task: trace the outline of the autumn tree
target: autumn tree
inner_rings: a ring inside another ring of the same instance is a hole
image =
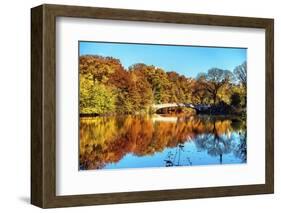
[[[153,95],[151,86],[144,75],[145,74],[137,70],[130,72],[130,77],[132,81],[133,90],[132,93],[131,97],[134,102],[135,109],[138,111],[148,111],[150,106],[153,104]]]
[[[106,83],[110,75],[115,72],[115,70],[123,68],[119,60],[111,57],[105,57],[94,55],[86,55],[84,56],[80,56],[79,61],[79,70],[80,74],[90,74],[92,77],[93,81],[101,82],[102,83]]]
[[[170,96],[169,92],[171,87],[171,85],[166,72],[162,69],[151,65],[150,66],[143,64],[136,64],[129,67],[129,71],[136,72],[136,71],[142,73],[151,87],[154,101],[154,103],[158,104],[161,103],[168,103],[169,101]]]
[[[212,102],[214,105],[217,104],[217,103],[219,99],[219,95],[218,95],[221,89],[233,80],[233,76],[232,72],[228,70],[224,70],[216,68],[212,68],[206,73],[202,73],[198,75],[197,80],[199,84],[201,89],[199,90],[205,90],[212,98]]]
[[[106,86],[111,75],[117,71],[123,68],[119,60],[109,57],[93,56],[89,56],[80,56],[79,61],[80,90],[80,113],[85,114],[102,114],[111,113],[115,111],[116,94],[113,87]]]
[[[172,72],[167,72],[168,78],[171,84],[170,91],[169,89],[170,96],[170,98],[169,102],[186,103],[190,103],[192,98],[192,93],[191,95],[192,90],[192,86],[193,80],[182,75],[180,75],[176,72],[174,71],[170,71]]]
[[[114,89],[116,96],[116,112],[121,113],[132,113],[134,108],[133,103],[132,103],[130,94],[133,89],[132,81],[131,81],[130,77],[126,71],[127,70],[121,69],[117,69],[110,77],[108,81],[108,86],[114,88]]]
[[[143,63],[135,64],[126,69],[122,65],[120,60],[110,57],[104,57],[96,55],[85,55],[79,57],[80,95],[80,113],[84,114],[108,114],[112,113],[129,114],[145,113],[149,112],[153,104],[172,103],[217,104],[221,101],[230,104],[231,102],[231,94],[238,93],[241,97],[241,107],[246,106],[246,62],[236,67],[234,71],[236,78],[240,81],[233,81],[233,75],[231,71],[213,68],[206,73],[200,73],[196,79],[187,77],[179,74],[175,71],[168,72],[161,68],[151,65],[141,64]]]

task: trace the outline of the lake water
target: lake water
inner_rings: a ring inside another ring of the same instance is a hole
[[[152,116],[120,116],[102,117],[80,118],[80,143],[79,166],[80,170],[103,169],[138,168],[157,167],[188,166],[206,165],[227,164],[239,164],[247,162],[246,127],[246,121],[234,118],[203,116],[193,116],[189,117],[179,116],[172,116],[154,115]]]

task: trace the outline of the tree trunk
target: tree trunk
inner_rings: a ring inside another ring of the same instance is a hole
[[[214,105],[216,105],[217,97],[216,91],[213,96]]]

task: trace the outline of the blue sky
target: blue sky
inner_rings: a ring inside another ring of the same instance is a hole
[[[206,72],[211,68],[215,67],[232,71],[238,65],[242,64],[247,58],[247,49],[243,48],[208,47],[190,46],[157,45],[141,44],[116,43],[96,42],[88,42],[80,41],[79,55],[93,55],[110,56],[119,59],[124,67],[127,68],[136,63],[144,63],[148,65],[153,65],[162,68],[167,71],[175,71],[188,77],[196,77],[198,73]]]

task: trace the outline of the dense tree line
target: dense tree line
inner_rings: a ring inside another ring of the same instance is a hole
[[[246,77],[247,69],[246,62],[237,66],[233,72],[216,68],[212,68],[205,73],[201,73],[195,78],[189,78],[174,71],[166,71],[156,66],[143,64],[135,64],[127,69],[124,68],[119,60],[111,57],[105,57],[94,55],[87,55],[79,57],[80,95],[80,114],[100,114],[123,113],[129,114],[150,112],[152,104],[169,103],[187,103],[216,105],[223,103],[231,105],[237,108],[245,108],[246,104]]]

